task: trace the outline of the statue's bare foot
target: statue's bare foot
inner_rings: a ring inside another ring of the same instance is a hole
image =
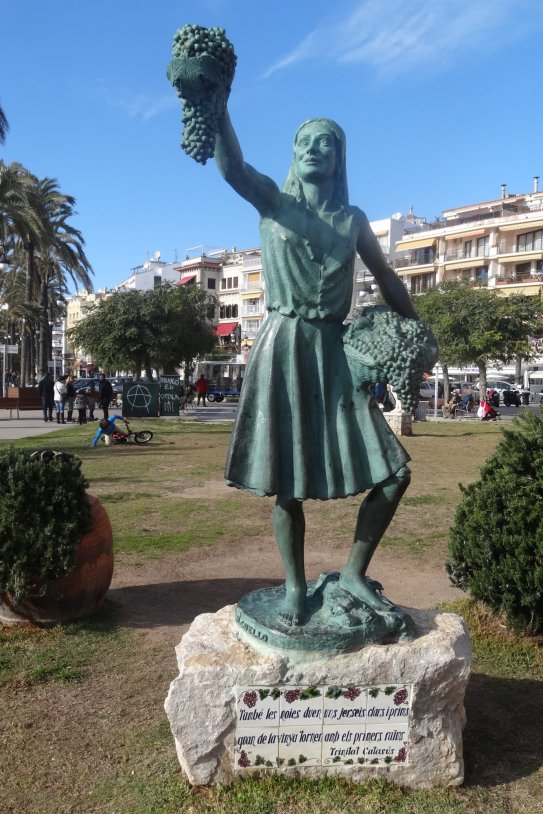
[[[303,625],[305,618],[307,609],[306,598],[307,590],[304,586],[303,588],[287,589],[285,598],[279,610],[278,618],[281,623],[289,627],[298,626]]]
[[[368,580],[364,577],[347,575],[341,572],[339,583],[342,588],[374,609],[381,612],[389,612],[395,610],[395,606],[385,597],[380,595],[375,588],[375,582],[372,580]]]

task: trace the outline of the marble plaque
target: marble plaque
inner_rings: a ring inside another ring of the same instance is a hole
[[[333,685],[313,686],[286,685],[279,687],[238,686],[236,692],[236,723],[234,767],[236,771],[267,768],[326,766],[334,764],[349,765],[387,766],[392,763],[408,764],[408,742],[412,687],[409,683],[400,685],[344,686]]]

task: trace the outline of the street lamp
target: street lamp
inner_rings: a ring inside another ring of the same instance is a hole
[[[6,369],[7,349],[7,345],[9,338],[7,330],[7,323],[6,328],[2,330],[4,334],[3,343],[3,351],[2,374],[2,394],[4,398],[6,395]],[[9,308],[8,303],[4,303],[0,306],[0,310],[7,312]],[[0,263],[0,267],[7,265],[3,263]]]

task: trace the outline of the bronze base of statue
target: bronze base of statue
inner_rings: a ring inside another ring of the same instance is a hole
[[[339,652],[369,644],[380,644],[411,641],[416,635],[415,625],[408,614],[390,603],[390,610],[385,612],[376,610],[341,587],[339,583],[339,572],[324,573],[316,580],[308,584],[305,616],[300,625],[288,625],[279,621],[281,606],[285,598],[285,587],[265,588],[252,591],[240,600],[236,609],[236,623],[256,646],[278,648],[282,650]],[[368,580],[376,590],[380,589],[378,583]]]

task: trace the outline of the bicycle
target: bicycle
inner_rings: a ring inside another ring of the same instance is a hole
[[[126,432],[118,430],[114,432],[110,435],[110,443],[119,444],[130,443],[134,442],[140,445],[147,444],[153,437],[153,432],[146,430],[133,431],[130,427],[129,422],[125,420]]]

